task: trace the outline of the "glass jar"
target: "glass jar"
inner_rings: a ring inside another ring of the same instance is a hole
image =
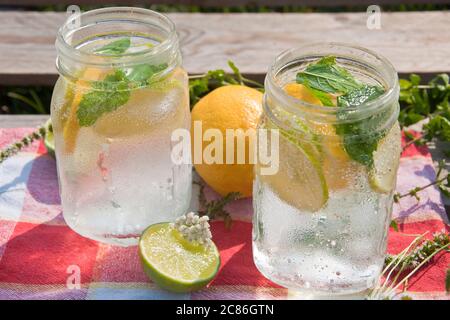
[[[359,47],[335,43],[309,45],[287,51],[278,56],[270,68],[265,80],[264,113],[260,123],[260,129],[276,129],[279,134],[279,171],[274,174],[263,175],[261,170],[262,164],[255,165],[253,235],[253,253],[256,266],[269,279],[283,286],[313,295],[332,295],[364,292],[375,285],[384,263],[388,229],[391,219],[394,189],[401,150],[401,134],[397,119],[399,111],[398,95],[399,91],[397,74],[391,64],[384,58],[371,51]],[[326,56],[335,56],[338,65],[345,68],[362,83],[381,86],[386,90],[380,97],[357,106],[331,107],[309,103],[287,94],[284,87],[295,81],[297,73],[304,70],[308,64]],[[258,148],[267,147],[258,142]]]
[[[138,8],[119,7],[88,11],[67,21],[59,30],[56,42],[58,55],[57,66],[60,76],[55,85],[51,105],[51,116],[55,139],[56,155],[63,214],[68,225],[79,234],[99,241],[122,245],[136,245],[140,233],[150,224],[171,220],[187,211],[191,195],[191,164],[174,164],[171,155],[171,135],[174,130],[182,128],[190,130],[190,117],[187,73],[181,68],[181,56],[175,26],[168,18],[154,11]]]

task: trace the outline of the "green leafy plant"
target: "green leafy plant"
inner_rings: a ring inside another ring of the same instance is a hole
[[[232,192],[217,200],[207,201],[206,197],[204,193],[204,189],[205,185],[203,183],[195,182],[200,187],[199,194],[199,201],[201,208],[198,212],[200,216],[207,216],[211,219],[223,218],[225,225],[226,229],[230,229],[232,224],[232,220],[231,216],[227,210],[226,212],[225,206],[233,201],[238,199],[242,195],[238,192]]]
[[[450,109],[449,102],[450,92],[449,75],[445,74],[439,74],[426,84],[421,84],[421,76],[413,74],[407,79],[399,79],[401,108],[399,116],[399,121],[404,130],[405,136],[409,140],[404,146],[405,149],[412,145],[420,146],[425,145],[433,141],[437,141],[450,142]],[[402,198],[410,196],[420,200],[419,192],[433,186],[437,186],[445,196],[450,197],[450,177],[446,170],[446,166],[444,161],[440,161],[435,179],[428,184],[416,187],[403,194],[397,193],[393,199],[397,202]],[[405,128],[419,122],[423,123],[422,130],[418,135],[414,135]],[[450,152],[444,150],[444,154],[450,157]]]
[[[242,75],[239,70],[232,61],[228,61],[228,64],[233,73],[230,74],[225,72],[226,71],[222,69],[212,70],[204,74],[190,76],[189,86],[191,109],[198,100],[212,90],[218,87],[226,85],[248,85],[256,88],[260,90],[264,90],[264,86],[260,83],[256,81],[247,78]]]

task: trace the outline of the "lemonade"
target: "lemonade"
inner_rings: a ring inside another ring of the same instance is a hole
[[[171,133],[179,128],[190,129],[188,82],[187,74],[180,66],[180,54],[173,24],[163,16],[145,9],[134,9],[132,14],[126,9],[111,8],[90,11],[82,15],[83,27],[75,31],[66,25],[61,28],[57,41],[58,55],[57,65],[61,75],[54,88],[51,110],[59,180],[64,218],[69,226],[82,235],[100,241],[122,245],[136,244],[141,233],[149,224],[172,220],[187,210],[190,202],[191,188],[191,166],[187,164],[175,165],[171,158]],[[104,24],[97,24],[100,19]]]
[[[257,166],[254,187],[254,204],[253,253],[256,266],[266,277],[283,286],[305,293],[321,296],[361,293],[375,285],[383,265],[400,153],[400,130],[397,120],[399,105],[396,73],[386,60],[367,50],[334,44],[324,44],[291,50],[279,56],[266,77],[265,112],[259,128],[279,129],[279,171],[273,175],[262,175]]]

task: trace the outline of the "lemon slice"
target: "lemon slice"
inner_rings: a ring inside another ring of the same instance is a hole
[[[188,292],[200,289],[207,285],[214,277],[217,273],[220,265],[220,256],[216,246],[212,243],[208,246],[198,244],[194,244],[184,239],[179,232],[168,223],[160,223],[149,226],[143,233],[139,242],[139,252],[144,269],[147,275],[157,284],[164,289],[175,292]]]
[[[314,136],[310,144],[298,138],[293,131],[280,130],[279,157],[280,155],[279,170],[275,175],[261,175],[261,180],[269,185],[274,193],[276,193],[281,200],[292,206],[301,210],[315,212],[322,208],[328,200],[329,196],[328,188],[321,161],[322,157],[322,146],[317,144],[315,137],[315,127],[304,123],[297,119],[295,121],[299,129],[303,131],[307,134]],[[284,89],[287,94],[293,97],[313,104],[322,105],[321,101],[314,96],[304,85],[295,83],[290,83],[284,86]],[[267,127],[272,127],[269,122]]]
[[[76,81],[75,88],[69,88],[68,96],[70,97],[68,109],[68,117],[64,124],[63,133],[65,145],[65,151],[68,153],[72,153],[75,148],[76,142],[80,128],[76,114],[80,103],[84,95],[87,91],[90,86],[90,82],[98,80],[103,76],[104,72],[103,70],[97,68],[89,67],[84,70],[81,74],[80,79]],[[73,94],[70,90],[74,90]]]
[[[329,197],[328,188],[320,160],[320,155],[314,145],[301,142],[295,139],[294,136],[280,129],[279,157],[280,155],[279,168],[277,173],[273,175],[261,175],[261,180],[269,185],[274,193],[282,200],[288,204],[301,210],[315,212],[322,208],[327,202]]]
[[[377,149],[373,154],[373,166],[369,173],[369,182],[374,191],[384,193],[388,193],[395,189],[397,172],[401,150],[401,131],[398,123],[396,123],[384,138],[379,141]]]
[[[302,100],[312,104],[323,106],[321,102],[307,87],[302,84],[294,83],[289,83],[284,86],[284,88],[285,92],[289,95],[300,100]]]

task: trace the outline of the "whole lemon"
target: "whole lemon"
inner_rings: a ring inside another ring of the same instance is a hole
[[[199,100],[192,110],[192,124],[191,128],[194,165],[197,172],[211,188],[223,196],[231,192],[239,192],[242,197],[248,197],[252,195],[253,172],[253,163],[251,163],[249,155],[255,152],[249,148],[255,148],[257,144],[251,144],[249,139],[245,137],[245,162],[239,164],[237,160],[238,152],[242,154],[243,150],[238,150],[238,140],[234,138],[234,148],[228,147],[230,153],[234,150],[233,154],[230,154],[227,162],[226,129],[241,129],[245,132],[249,129],[256,130],[258,122],[262,112],[262,93],[255,89],[241,85],[228,85],[217,88]],[[199,141],[195,137],[194,127],[197,120],[197,126],[201,123],[203,134],[207,133],[207,129],[215,129],[220,131],[223,138],[222,144],[223,152],[222,156],[212,153],[222,159],[221,163],[205,163],[205,150],[214,140],[202,142],[201,161],[196,160],[195,151],[196,145]],[[233,157],[235,161],[230,161]]]

